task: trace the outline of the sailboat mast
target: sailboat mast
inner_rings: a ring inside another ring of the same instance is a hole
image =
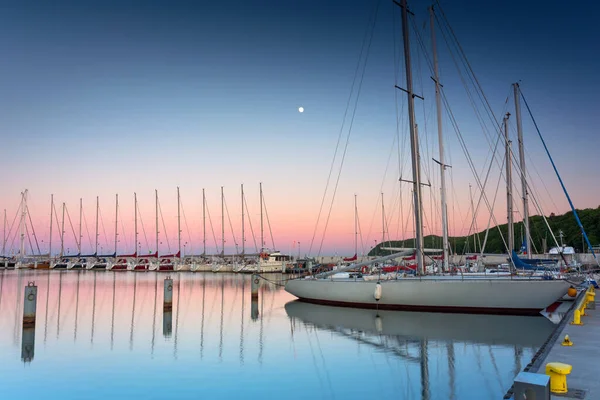
[[[222,255],[224,255],[225,234],[224,213],[224,195],[223,186],[221,186],[221,204],[222,224]]]
[[[507,211],[508,233],[508,249],[509,257],[512,257],[514,242],[513,212],[512,183],[512,158],[511,147],[512,143],[509,139],[508,125],[509,113],[507,113],[503,120],[504,124],[504,130],[506,146],[506,169],[507,191]]]
[[[241,200],[242,220],[241,226],[242,230],[242,239],[241,237],[242,245],[242,256],[244,255],[245,251],[245,232],[244,228],[245,228],[244,202],[244,193],[243,184],[241,184]]]
[[[158,256],[159,242],[159,227],[158,208],[158,193],[156,189],[155,190],[155,217],[156,237],[156,253]]]
[[[116,199],[115,218],[115,237],[114,244],[115,256],[117,252],[118,234],[118,194],[116,194]]]
[[[82,219],[83,211],[82,202],[82,198],[80,198],[80,202],[79,225],[79,232],[78,249],[78,253],[81,254],[82,238]]]
[[[99,196],[97,196],[97,202],[96,200],[97,205],[96,210],[95,229],[95,254],[98,255],[98,239],[99,235],[98,231],[99,227]]]
[[[384,245],[385,237],[385,218],[384,199],[384,194],[382,191],[381,195],[382,211],[382,240],[381,244],[383,248]]]
[[[178,215],[178,254],[182,255],[181,254],[181,234],[180,215],[180,194],[179,187],[177,187],[177,195]]]
[[[134,252],[137,258],[138,250],[138,227],[137,222],[138,214],[138,210],[137,195],[135,191],[134,194],[134,215],[135,213],[134,222],[134,228],[135,248],[135,252]]]
[[[520,162],[523,208],[523,221],[525,228],[525,237],[526,253],[528,260],[532,257],[531,253],[530,232],[529,218],[528,195],[526,173],[525,159],[523,138],[521,114],[519,90],[519,86],[518,82],[513,84],[514,93],[515,109],[518,138],[518,142]]]
[[[64,227],[65,208],[66,206],[64,202],[62,204],[62,211],[61,230],[61,246],[60,257],[62,257],[64,253],[64,232],[65,234]]]
[[[354,217],[355,227],[355,256],[357,256],[357,248],[358,228],[358,224],[357,205],[357,196],[355,193],[354,199],[354,203],[355,219]]]
[[[49,238],[49,258],[51,261],[52,257],[52,239],[53,219],[53,211],[54,207],[53,198],[53,194],[51,194],[51,204],[50,217]],[[3,255],[4,253],[4,248],[3,250]]]
[[[432,42],[433,60],[434,75],[436,98],[436,107],[438,132],[439,154],[441,193],[441,211],[442,223],[443,255],[443,270],[449,270],[448,262],[449,254],[448,231],[447,206],[446,201],[446,188],[445,171],[446,167],[445,162],[443,137],[442,124],[442,113],[441,96],[439,75],[438,60],[436,42],[434,18],[434,11],[433,6],[429,7],[430,17],[430,25]]]
[[[6,209],[4,209],[4,215],[3,234],[3,242],[2,255],[4,256],[7,254],[5,253],[6,247],[6,236],[7,218]]]
[[[20,259],[23,259],[25,252],[25,230],[26,216],[27,210],[26,203],[27,189],[22,194],[21,206],[21,210],[20,233]]]
[[[262,186],[262,182],[259,183],[260,199],[260,226],[261,246],[261,253],[264,246],[264,235],[263,214],[263,199]]]
[[[423,245],[423,218],[422,207],[421,182],[420,159],[418,141],[418,134],[415,128],[414,95],[413,91],[411,62],[409,38],[408,12],[406,0],[401,0],[403,32],[403,41],[405,58],[406,80],[406,91],[408,99],[409,126],[410,130],[412,167],[413,173],[413,195],[415,219],[415,244],[417,265],[419,274],[424,274]]]
[[[203,197],[203,255],[206,255],[206,205],[205,190],[203,187],[202,191]]]

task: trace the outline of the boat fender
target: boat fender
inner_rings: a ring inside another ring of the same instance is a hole
[[[382,287],[380,283],[381,282],[377,282],[375,289],[374,296],[375,300],[378,301],[381,299],[382,295]]]

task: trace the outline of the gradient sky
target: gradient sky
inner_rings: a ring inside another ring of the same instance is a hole
[[[47,249],[50,193],[54,194],[60,216],[60,203],[65,202],[77,231],[79,198],[83,198],[87,228],[94,237],[95,196],[99,196],[106,236],[100,228],[102,246],[112,248],[114,232],[114,195],[120,193],[121,252],[133,249],[133,192],[137,192],[148,243],[140,237],[143,252],[154,247],[154,189],[158,189],[171,250],[176,247],[176,186],[180,187],[188,227],[182,222],[184,240],[196,254],[202,250],[201,192],[204,187],[218,242],[221,236],[220,189],[222,185],[237,243],[241,237],[240,183],[244,183],[255,236],[259,228],[258,182],[262,182],[276,247],[283,251],[308,252],[359,55],[376,1],[232,1],[224,2],[102,1],[0,2],[0,133],[2,141],[0,209],[6,208],[10,225],[17,210],[21,190],[29,189],[29,205],[38,238]],[[598,109],[600,56],[596,50],[600,31],[594,18],[600,7],[593,3],[566,6],[559,2],[545,2],[543,6],[513,1],[491,4],[472,1],[441,3],[498,119],[506,109],[512,113],[511,134],[516,142],[511,83],[519,81],[577,208],[596,207],[600,204],[600,188],[597,184],[600,115]],[[404,179],[411,179],[405,95],[395,89],[394,53],[402,55],[398,7],[381,0],[345,161],[321,253],[353,254],[354,194],[358,196],[362,246],[367,250],[382,235],[380,192],[384,198],[390,238],[412,237],[409,184],[398,185],[399,167]],[[411,30],[415,91],[426,98],[416,102],[424,171],[434,188],[424,190],[426,233],[440,233],[437,199],[440,172],[430,160],[438,155],[433,86],[422,53]],[[441,76],[448,99],[479,173],[484,171],[489,149],[442,36],[438,31]],[[445,112],[445,140],[452,169],[449,189],[450,235],[467,234],[470,225],[469,184],[477,186]],[[544,214],[567,212],[568,205],[524,109],[524,125],[528,168]],[[429,47],[428,2],[410,1],[417,28]],[[495,209],[498,222],[505,222],[505,189],[502,181]],[[401,120],[401,151],[396,151],[396,94]],[[492,196],[499,178],[497,165],[491,172],[488,195]],[[318,253],[323,231],[323,217],[310,253]],[[490,213],[482,209],[477,219],[478,230],[486,226]],[[226,219],[226,250],[233,251],[232,232]],[[70,228],[66,228],[66,247],[76,247]],[[215,251],[213,235],[207,234],[208,252]],[[399,86],[405,86],[402,67],[397,70]],[[83,251],[93,248],[84,232]],[[254,248],[253,239],[247,231],[247,247]],[[323,215],[327,215],[331,194],[330,189]],[[350,118],[346,118],[343,133],[347,135]],[[169,251],[163,235],[161,251]],[[331,181],[336,181],[339,158]],[[59,242],[56,228],[52,240]]]

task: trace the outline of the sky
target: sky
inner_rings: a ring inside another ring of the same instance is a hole
[[[263,184],[265,245],[296,254],[353,254],[356,240],[361,254],[383,238],[397,239],[413,237],[410,185],[397,179],[411,179],[406,94],[393,86],[406,87],[399,8],[390,1],[200,1],[60,1],[50,3],[38,1],[0,2],[0,129],[2,186],[0,208],[7,211],[7,248],[15,249],[16,216],[22,191],[28,189],[28,206],[41,250],[48,251],[51,194],[55,195],[56,217],[61,221],[63,201],[72,223],[65,222],[64,246],[72,253],[77,246],[80,197],[83,202],[82,252],[94,251],[96,196],[100,201],[99,248],[114,249],[115,195],[119,194],[119,253],[134,250],[134,192],[139,202],[139,252],[155,250],[155,189],[160,203],[159,250],[165,253],[177,248],[177,186],[181,194],[182,245],[189,254],[203,252],[202,188],[212,224],[207,221],[206,248],[209,253],[221,250],[221,218],[225,220],[225,252],[241,251],[241,183],[246,195],[245,251],[260,247],[259,182]],[[553,1],[538,5],[514,1],[491,3],[466,1],[440,3],[497,120],[510,111],[509,128],[516,154],[516,126],[511,84],[518,81],[577,208],[599,207],[600,189],[597,183],[600,114],[598,108],[600,54],[595,50],[600,33],[594,17],[600,7],[594,3],[570,5]],[[482,196],[445,106],[442,123],[448,170],[448,205],[451,236],[506,221],[505,185],[501,175],[503,153],[491,160],[490,144],[497,135],[490,120],[480,124],[472,105],[448,45],[438,25],[437,36],[441,80],[450,109],[482,182],[492,161],[485,192],[491,204],[498,185],[492,220],[483,200],[472,224],[470,185],[475,206]],[[409,1],[415,22],[410,32],[414,91],[425,99],[415,99],[422,165],[428,187],[424,187],[425,233],[440,234],[439,189],[438,144],[433,82],[426,62],[431,56],[428,2]],[[570,209],[526,110],[522,104],[527,169],[537,205],[530,214],[562,213]],[[59,251],[60,234],[54,217],[53,252]],[[355,236],[355,194],[360,235]],[[221,186],[227,208],[221,213]],[[381,192],[384,200],[385,225],[382,219]],[[516,211],[523,210],[516,192]]]

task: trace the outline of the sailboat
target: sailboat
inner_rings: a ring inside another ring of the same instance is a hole
[[[369,280],[357,277],[344,279],[329,279],[331,272],[287,281],[284,289],[304,302],[349,307],[425,311],[476,313],[489,314],[536,315],[547,306],[565,294],[570,286],[569,282],[549,276],[544,279],[533,277],[502,277],[468,276],[470,274],[433,276],[424,273],[423,211],[421,185],[420,157],[418,151],[418,134],[416,130],[411,64],[410,56],[407,0],[401,0],[401,6],[406,78],[406,92],[408,99],[408,111],[412,162],[414,214],[416,239],[415,249],[392,254],[369,262],[352,265],[346,268],[357,268],[373,263],[410,255],[415,252],[418,275],[386,280]],[[434,80],[436,88],[436,100],[438,111],[438,132],[441,125],[440,85],[435,47],[434,14],[430,7],[433,53]],[[441,156],[442,177],[444,173],[445,165]],[[444,242],[444,256],[449,247]],[[345,268],[341,268],[334,272],[342,272]],[[439,152],[443,154],[442,145]],[[442,198],[446,194],[442,190]],[[446,256],[443,264],[447,263]]]

